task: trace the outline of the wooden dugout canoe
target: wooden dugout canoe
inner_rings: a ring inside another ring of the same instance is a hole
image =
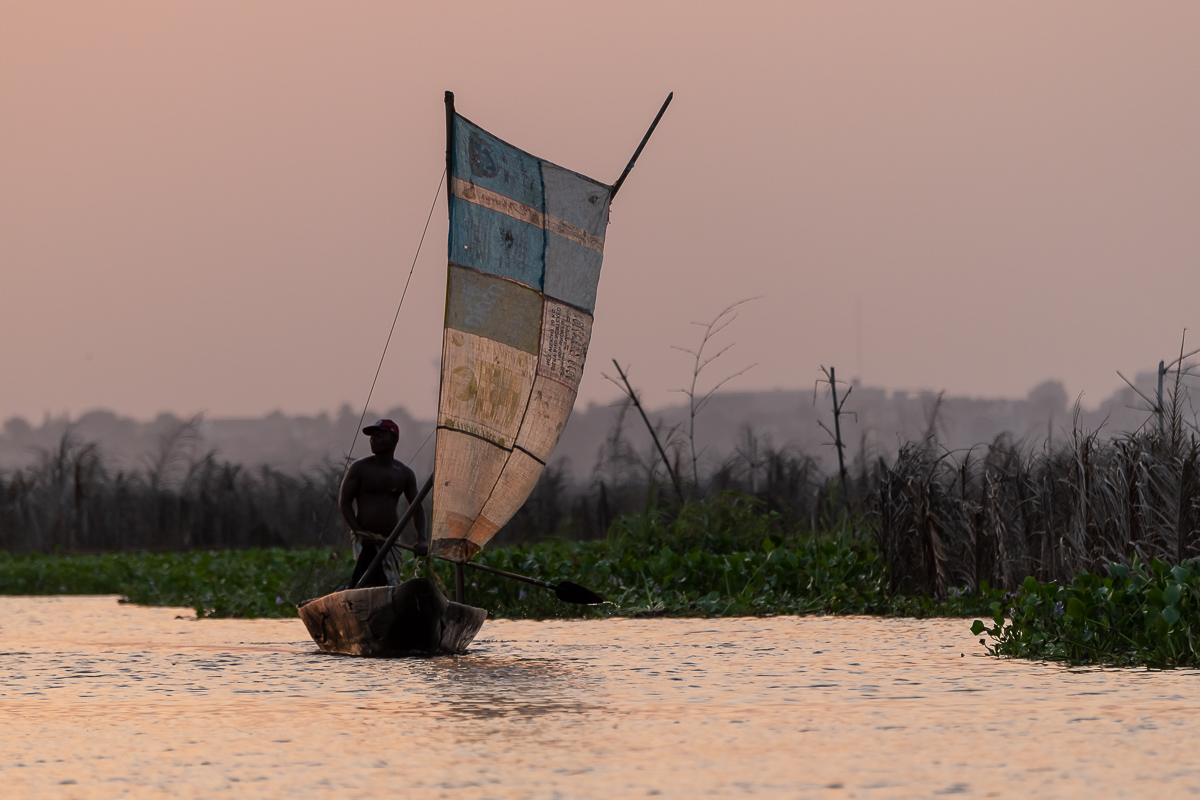
[[[306,602],[296,607],[310,634],[322,652],[375,657],[464,653],[488,616],[485,610],[448,600],[430,579],[413,579],[396,586],[343,590]]]

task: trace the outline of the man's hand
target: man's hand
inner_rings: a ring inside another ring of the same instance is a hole
[[[363,545],[368,544],[373,544],[377,546],[381,545],[386,541],[385,537],[369,532],[367,531],[351,531],[351,538]]]
[[[428,557],[428,542],[423,539],[418,539],[413,546],[413,553],[419,557]]]

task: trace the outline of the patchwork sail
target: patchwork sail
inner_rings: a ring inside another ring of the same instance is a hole
[[[431,553],[459,562],[470,560],[525,502],[550,457],[572,411],[589,343],[613,187],[563,168],[514,147],[454,112],[452,98],[448,93],[449,266],[435,460]]]

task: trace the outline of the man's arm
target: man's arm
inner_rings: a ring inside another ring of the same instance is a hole
[[[428,555],[428,547],[429,543],[426,514],[422,503],[418,504],[413,512],[413,523],[416,529],[417,537],[414,547],[414,554],[423,557]],[[405,483],[404,493],[410,505],[414,503],[418,492],[415,472],[410,469],[408,479]]]
[[[340,511],[344,520],[353,532],[362,529],[356,517],[353,501],[357,497],[359,489],[359,476],[355,465],[351,465],[342,482],[339,491],[338,502]]]

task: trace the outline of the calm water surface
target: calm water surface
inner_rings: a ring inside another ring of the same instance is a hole
[[[489,621],[467,656],[401,660],[371,660],[319,655],[298,621],[196,621],[188,610],[120,606],[113,597],[0,598],[0,795],[6,798],[220,797],[241,798],[351,797],[584,798],[743,796],[880,798],[955,795],[986,797],[1170,797],[1200,793],[1200,674],[1185,671],[1083,670],[987,658],[965,622],[830,618],[549,622]]]

